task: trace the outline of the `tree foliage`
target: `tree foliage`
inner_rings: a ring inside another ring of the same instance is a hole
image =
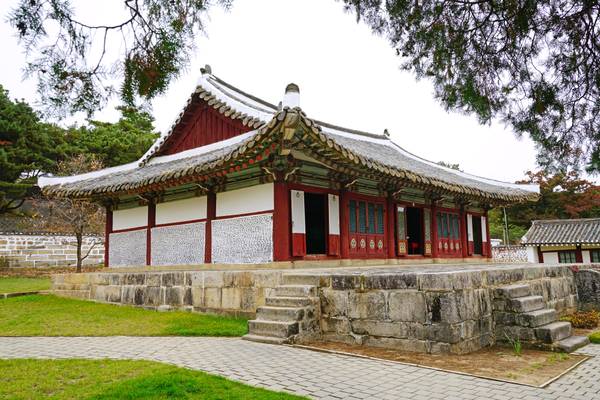
[[[596,1],[549,1],[523,0],[513,1],[467,0],[418,1],[408,0],[343,0],[347,9],[369,25],[374,31],[387,37],[402,60],[402,69],[414,72],[418,78],[432,79],[436,96],[446,108],[476,115],[483,124],[496,117],[511,125],[518,135],[528,134],[539,147],[538,161],[541,165],[563,169],[565,165],[580,167],[584,164],[592,171],[600,171],[600,4]]]
[[[600,213],[600,186],[580,177],[578,173],[573,171],[568,173],[551,173],[543,170],[536,172],[527,172],[527,179],[517,183],[539,184],[540,188],[540,198],[538,202],[518,204],[506,209],[509,224],[510,240],[515,243],[522,237],[530,226],[532,220],[599,217]],[[495,237],[502,237],[504,221],[501,208],[490,212],[490,236]]]
[[[122,21],[114,24],[95,24],[79,20],[70,0],[20,0],[9,18],[29,56],[26,72],[37,77],[39,93],[43,94],[48,110],[61,116],[81,111],[91,114],[102,107],[117,90],[110,82],[113,77],[121,77],[120,95],[127,104],[132,105],[138,95],[150,99],[164,91],[172,79],[177,77],[188,62],[194,46],[194,39],[197,34],[204,32],[203,17],[214,2],[209,0],[123,0],[125,13]],[[214,0],[227,8],[230,0]],[[117,54],[113,54],[119,47],[123,49]]]

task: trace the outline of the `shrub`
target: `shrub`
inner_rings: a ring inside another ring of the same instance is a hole
[[[581,311],[578,311],[570,315],[561,319],[571,323],[574,328],[589,329],[596,328],[600,321],[600,312],[593,310],[585,312]]]
[[[600,344],[600,332],[595,332],[591,334],[590,333],[589,338],[591,343]]]

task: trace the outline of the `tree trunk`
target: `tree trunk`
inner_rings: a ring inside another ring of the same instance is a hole
[[[82,236],[81,232],[76,234],[77,246],[77,257],[76,272],[79,273],[82,271]]]

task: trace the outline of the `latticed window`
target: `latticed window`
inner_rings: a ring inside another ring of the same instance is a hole
[[[600,263],[600,249],[595,249],[597,250],[590,250],[590,261],[594,263]]]
[[[569,251],[559,251],[558,253],[559,263],[575,263],[576,261],[576,253],[573,249]]]

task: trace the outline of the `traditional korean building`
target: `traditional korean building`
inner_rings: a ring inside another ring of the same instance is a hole
[[[600,263],[600,218],[585,218],[581,219],[535,220],[526,234],[522,238],[521,243],[527,247],[528,261],[536,263],[546,263],[550,264],[565,263]]]
[[[294,84],[287,85],[282,104],[276,106],[244,92],[216,77],[207,65],[175,124],[147,152],[139,161],[78,176],[41,178],[39,184],[47,194],[95,200],[107,206],[106,261],[108,266],[254,263],[285,262],[304,260],[384,260],[389,263],[474,260],[481,261],[491,257],[487,212],[491,207],[538,199],[538,187],[500,182],[449,169],[411,154],[390,140],[387,133],[375,134],[344,128],[309,118],[299,107],[299,87]]]

